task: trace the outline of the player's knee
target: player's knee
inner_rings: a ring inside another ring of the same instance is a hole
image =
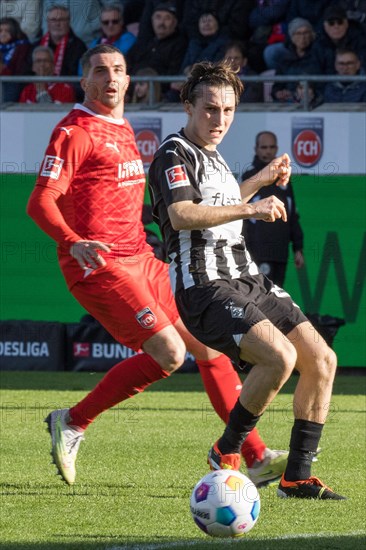
[[[161,356],[159,362],[160,366],[167,372],[171,373],[181,367],[184,362],[185,358],[186,349],[183,340],[176,340],[178,341],[168,342],[166,345],[164,351],[162,351]]]
[[[315,361],[318,377],[323,379],[325,381],[332,383],[334,379],[335,374],[337,365],[337,357],[335,353],[328,345],[324,344],[324,345],[321,351],[317,356]]]

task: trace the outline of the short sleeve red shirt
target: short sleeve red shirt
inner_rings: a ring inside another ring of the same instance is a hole
[[[142,212],[145,184],[144,170],[132,128],[126,119],[114,119],[96,114],[78,103],[71,112],[55,127],[45,154],[36,184],[62,192],[58,206],[69,227],[83,239],[96,240],[114,244],[113,256],[129,256],[138,254],[151,249],[147,243],[142,220]],[[62,267],[74,260],[66,250],[65,258],[60,258]]]

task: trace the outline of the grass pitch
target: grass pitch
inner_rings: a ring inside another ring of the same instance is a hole
[[[56,474],[49,455],[50,441],[43,419],[51,409],[71,406],[96,384],[101,375],[82,373],[0,372],[1,384],[0,453],[0,550],[110,550],[133,549],[149,550],[190,548],[197,550],[240,548],[255,550],[294,550],[303,549],[356,550],[365,548],[365,459],[366,455],[365,392],[366,376],[337,376],[328,420],[323,433],[319,461],[313,465],[313,473],[339,492],[348,496],[348,501],[303,501],[277,499],[275,486],[260,490],[261,512],[257,524],[245,538],[224,540],[206,537],[195,525],[190,517],[189,499],[192,488],[207,471],[206,456],[208,449],[221,433],[224,426],[212,410],[198,374],[177,374],[152,386],[149,390],[103,414],[88,430],[80,448],[77,464],[77,484],[68,488]],[[292,424],[292,393],[296,380],[293,376],[261,419],[258,429],[271,448],[287,448]]]

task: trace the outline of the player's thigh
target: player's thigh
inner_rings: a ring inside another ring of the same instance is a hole
[[[96,270],[84,280],[76,284],[71,290],[74,296],[89,313],[99,321],[116,340],[137,351],[142,348],[143,343],[166,327],[174,324],[179,317],[171,291],[168,277],[163,262],[154,259],[142,257],[139,261],[127,263],[115,261],[108,262],[106,268]]]
[[[195,358],[199,360],[208,361],[218,357],[221,353],[213,349],[208,347],[196,339],[188,330],[185,326],[180,317],[176,323],[175,322],[175,327],[182,338],[185,344],[188,351],[193,354]]]
[[[293,368],[296,358],[296,351],[288,338],[267,319],[260,321],[250,328],[248,332],[243,335],[240,341],[240,357],[241,359],[254,365],[258,364],[268,366],[289,366],[289,368]]]

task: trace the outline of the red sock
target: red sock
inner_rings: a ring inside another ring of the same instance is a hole
[[[84,429],[100,414],[106,410],[144,390],[148,386],[156,381],[169,376],[152,357],[146,354],[138,354],[121,362],[112,367],[92,391],[76,405],[70,409],[70,414],[71,420],[68,424]]]
[[[242,383],[229,358],[224,355],[220,356],[210,361],[196,360],[206,392],[216,412],[227,425],[230,412],[234,406],[241,392]],[[241,451],[247,467],[251,467],[256,459],[262,460],[264,451],[266,446],[255,427],[249,434],[243,444]]]

